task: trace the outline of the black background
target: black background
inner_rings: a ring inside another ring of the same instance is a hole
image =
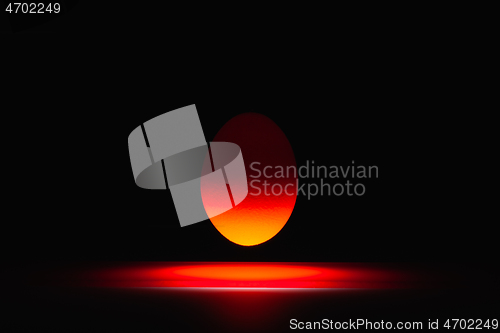
[[[79,2],[66,14],[40,25],[3,21],[3,82],[8,87],[2,91],[5,144],[5,202],[2,241],[5,272],[15,277],[16,268],[30,263],[106,261],[200,261],[384,262],[455,262],[476,279],[464,292],[413,292],[342,298],[338,304],[326,296],[319,302],[305,301],[303,309],[294,309],[307,320],[334,313],[347,317],[370,315],[388,318],[416,318],[412,314],[428,317],[492,315],[499,308],[491,289],[476,293],[484,277],[497,271],[497,214],[491,213],[494,206],[495,129],[487,113],[492,111],[493,75],[487,59],[492,55],[492,44],[479,38],[491,22],[486,18],[479,23],[464,18],[450,24],[451,12],[435,12],[412,20],[406,10],[387,19],[370,13],[369,7],[346,15],[343,11],[310,11],[260,10],[258,17],[243,9],[211,8],[223,18],[196,6],[187,11],[171,7],[151,8],[129,3],[95,7]],[[380,178],[366,181],[366,194],[361,197],[299,197],[287,225],[273,238],[260,246],[242,247],[228,241],[207,221],[180,228],[169,191],[146,191],[135,186],[128,154],[127,137],[136,126],[162,113],[195,103],[208,142],[229,119],[244,112],[258,112],[272,119],[288,137],[299,166],[310,160],[326,165],[378,165]],[[164,309],[176,312],[176,298],[139,305],[132,300],[109,314],[105,308],[119,303],[113,295],[99,309],[93,308],[107,297],[89,293],[80,313],[62,312],[68,317],[57,326],[63,330],[83,318],[90,323],[107,322],[137,310],[137,318],[155,317],[150,326],[163,331]],[[18,322],[25,313],[36,313],[44,304],[59,312],[71,296],[46,295],[31,308],[25,306],[25,299],[37,299],[31,291],[18,297]],[[48,328],[57,327],[46,311],[38,313]],[[187,319],[191,308],[168,319],[177,322]],[[280,317],[285,323],[289,316],[283,312]]]
[[[31,206],[19,211],[23,223],[10,224],[17,230],[12,235],[20,254],[28,258],[82,260],[125,260],[298,261],[471,261],[493,258],[494,236],[492,220],[479,218],[471,201],[467,201],[470,178],[458,172],[454,164],[462,164],[463,158],[454,154],[461,146],[461,139],[446,129],[450,122],[423,108],[440,100],[390,86],[372,91],[354,84],[347,87],[317,87],[314,92],[270,89],[259,94],[242,86],[237,93],[223,89],[203,94],[188,86],[174,87],[169,84],[149,88],[117,85],[110,91],[96,83],[97,87],[75,87],[73,91],[54,89],[54,95],[66,97],[43,108],[38,104],[33,120],[44,130],[24,134],[41,146],[30,149],[30,164],[36,164],[35,185],[29,192]],[[365,196],[318,196],[311,199],[299,195],[290,220],[279,234],[264,244],[253,247],[242,247],[228,241],[207,221],[183,228],[179,226],[169,191],[149,191],[138,188],[133,181],[128,153],[127,136],[136,126],[160,114],[192,103],[196,104],[207,140],[211,140],[222,126],[232,117],[244,112],[259,112],[274,120],[287,136],[293,148],[298,165],[304,165],[306,160],[314,160],[317,165],[349,165],[352,161],[364,165],[378,165],[380,178],[365,180],[366,192]],[[407,90],[419,89],[411,85]]]
[[[430,33],[410,27],[399,33],[385,22],[376,32],[365,28],[340,30],[341,23],[319,23],[299,35],[300,28],[290,25],[290,35],[263,28],[252,37],[253,26],[230,32],[238,16],[226,22],[187,19],[181,14],[176,20],[166,13],[186,13],[169,6],[131,16],[132,4],[94,8],[74,1],[66,14],[45,24],[18,26],[7,34],[5,68],[13,72],[5,78],[7,107],[14,129],[22,128],[22,133],[10,135],[24,148],[21,154],[22,184],[30,184],[30,191],[17,194],[18,214],[7,226],[14,227],[7,240],[17,246],[7,257],[39,260],[107,260],[318,261],[487,261],[496,257],[493,250],[496,237],[493,220],[486,214],[488,199],[484,190],[475,187],[486,183],[472,167],[487,167],[493,155],[483,153],[493,132],[486,130],[489,121],[478,114],[491,88],[480,83],[478,62],[457,55],[460,45],[456,45],[445,24]],[[366,193],[363,197],[299,197],[290,219],[278,236],[256,247],[241,247],[224,239],[208,221],[180,229],[170,194],[166,192],[140,190],[134,183],[128,155],[127,136],[136,126],[160,114],[190,104],[196,104],[208,142],[230,118],[245,112],[258,112],[271,118],[284,132],[293,148],[298,167],[313,159],[317,165],[378,165],[380,178],[365,181]],[[36,174],[27,171],[35,165]],[[263,38],[269,31],[270,41]]]

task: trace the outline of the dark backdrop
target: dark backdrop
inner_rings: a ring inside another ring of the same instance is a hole
[[[32,185],[14,198],[19,207],[18,215],[9,217],[9,225],[14,227],[7,240],[16,243],[15,255],[33,259],[103,260],[314,261],[473,261],[491,258],[494,242],[493,221],[481,217],[467,183],[471,181],[471,175],[458,172],[457,168],[468,156],[459,153],[462,140],[452,129],[453,119],[441,116],[437,105],[448,95],[435,96],[419,90],[418,83],[407,83],[404,90],[391,83],[356,84],[345,81],[312,89],[253,86],[241,86],[236,93],[222,88],[200,93],[192,87],[159,80],[147,83],[130,77],[130,83],[101,87],[96,77],[95,86],[56,89],[57,101],[28,104],[35,113],[26,113],[26,117],[33,117],[21,139],[30,155],[28,169],[36,168],[28,182]],[[379,179],[364,180],[366,191],[365,196],[318,196],[310,199],[300,195],[289,221],[279,234],[264,244],[253,247],[242,247],[227,241],[208,221],[180,228],[169,191],[145,191],[135,185],[129,162],[127,136],[139,124],[160,114],[192,103],[196,104],[207,140],[211,140],[222,126],[232,117],[244,112],[260,112],[275,121],[289,139],[298,165],[304,165],[306,160],[314,160],[316,165],[349,165],[353,160],[358,164],[379,166]]]
[[[275,34],[266,42],[250,38],[253,28],[231,29],[238,17],[231,18],[231,24],[196,25],[185,15],[174,18],[173,10],[157,13],[128,6],[91,8],[78,3],[65,17],[42,24],[11,26],[6,46],[11,56],[4,64],[13,74],[4,77],[8,87],[5,93],[6,134],[14,144],[5,148],[12,160],[6,181],[16,180],[16,186],[5,205],[16,212],[5,218],[4,246],[7,260],[151,260],[179,261],[482,261],[494,260],[495,222],[486,212],[492,200],[477,184],[487,185],[486,174],[469,166],[488,165],[494,154],[480,151],[491,140],[486,118],[477,114],[490,87],[479,86],[475,70],[456,57],[449,40],[418,38],[411,29],[390,39],[369,30],[338,30],[338,23],[319,22],[312,30],[323,34],[301,34],[299,28],[290,28],[290,34]],[[379,178],[366,181],[366,194],[361,197],[299,197],[289,221],[280,233],[264,244],[245,248],[229,242],[207,221],[180,229],[169,191],[145,191],[135,186],[128,157],[127,136],[136,126],[160,114],[190,104],[196,104],[208,142],[229,119],[243,112],[259,112],[271,118],[288,137],[299,166],[310,160],[326,165],[349,165],[353,160],[358,164],[379,166]]]

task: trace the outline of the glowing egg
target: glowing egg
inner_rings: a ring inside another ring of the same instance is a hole
[[[297,194],[297,170],[293,151],[289,142],[282,130],[269,118],[257,113],[246,113],[237,116],[228,121],[219,131],[212,141],[217,142],[231,142],[237,144],[241,149],[248,181],[248,195],[244,200],[233,208],[219,215],[210,218],[211,222],[220,233],[229,240],[239,245],[250,246],[260,244],[274,237],[284,226],[288,220],[295,205]],[[202,197],[206,210],[209,201],[207,194],[212,193],[202,187]]]

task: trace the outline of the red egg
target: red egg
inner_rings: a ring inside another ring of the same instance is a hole
[[[233,208],[219,215],[210,218],[211,222],[224,237],[233,242],[240,245],[249,246],[260,244],[272,238],[282,229],[288,220],[294,208],[297,196],[297,168],[292,148],[287,138],[280,128],[269,117],[256,113],[246,113],[237,116],[228,121],[219,131],[212,141],[217,142],[231,142],[237,144],[241,149],[248,181],[248,195],[244,200]],[[207,209],[209,199],[203,194],[208,192],[202,188],[202,198]]]

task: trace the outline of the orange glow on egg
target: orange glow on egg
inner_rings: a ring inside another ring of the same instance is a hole
[[[234,117],[224,125],[214,138],[213,142],[232,142],[237,144],[241,149],[245,165],[248,182],[248,195],[242,202],[232,209],[210,219],[212,223],[223,236],[234,243],[245,246],[257,245],[267,241],[275,236],[285,225],[290,217],[296,202],[297,192],[297,179],[295,171],[286,172],[288,166],[296,169],[296,164],[292,148],[286,136],[276,124],[266,116],[255,113],[246,113]],[[211,201],[203,194],[210,192],[202,189],[202,198],[207,210],[211,209],[206,205]],[[281,167],[285,172],[281,175],[275,176]]]

